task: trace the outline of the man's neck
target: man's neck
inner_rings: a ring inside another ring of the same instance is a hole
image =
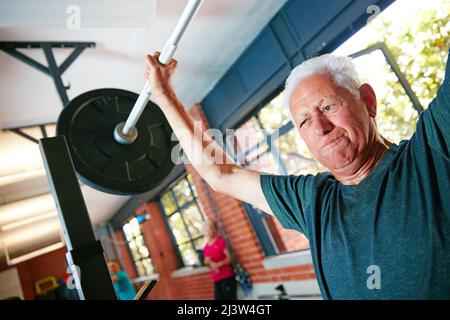
[[[354,163],[344,168],[335,171],[331,171],[335,178],[339,181],[345,185],[358,185],[363,179],[367,177],[377,164],[383,157],[385,153],[389,148],[392,143],[383,137],[378,135],[369,145],[369,147],[364,156],[360,161],[360,163]]]

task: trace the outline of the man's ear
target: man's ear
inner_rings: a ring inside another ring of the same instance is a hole
[[[365,83],[361,85],[359,89],[360,93],[360,97],[361,99],[364,103],[365,104],[369,114],[372,118],[376,118],[377,108],[377,102],[376,95],[373,89],[369,84]]]

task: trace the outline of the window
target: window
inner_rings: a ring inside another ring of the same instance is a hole
[[[133,260],[135,264],[136,270],[139,277],[148,275],[153,274],[155,270],[152,263],[149,251],[144,239],[139,221],[143,221],[137,217],[132,217],[128,222],[124,224],[123,229]]]
[[[306,146],[295,131],[287,111],[281,104],[281,93],[262,108],[236,130],[234,139],[233,152],[236,161],[245,167],[268,173],[285,175],[290,174],[297,174],[316,173],[325,169],[314,160]],[[268,215],[249,205],[244,204],[254,225],[260,225],[256,229],[261,243],[265,250],[266,255],[270,255],[300,250],[309,249],[309,244],[307,238],[296,231],[284,229],[275,217]],[[255,221],[255,217],[261,219],[261,221]],[[226,143],[229,148],[230,143]]]
[[[439,84],[443,80],[444,67],[449,44],[450,20],[448,1],[438,0],[432,3],[417,1],[397,1],[339,47],[333,53],[339,55],[352,55],[362,81],[370,83],[374,87],[378,102],[377,125],[383,136],[395,143],[405,139],[409,139],[415,130],[419,112],[428,104],[435,95]],[[281,94],[258,110],[236,130],[231,149],[227,140],[228,150],[241,165],[261,171],[276,174],[315,174],[326,169],[314,160],[292,123],[287,110],[281,106]],[[283,229],[276,219],[263,213],[249,205],[244,204],[266,254],[269,255],[308,248],[307,240],[294,231]]]
[[[197,195],[195,187],[192,182],[192,178],[189,173],[187,176],[179,181],[168,191],[161,196],[159,201],[173,235],[174,240],[178,249],[182,262],[183,266],[192,266],[200,264],[197,257],[196,251],[202,249],[204,244],[205,239],[202,233],[201,226],[202,222],[205,221],[205,216],[197,201]]]

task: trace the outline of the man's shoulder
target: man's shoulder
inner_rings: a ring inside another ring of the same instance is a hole
[[[333,175],[329,172],[320,172],[315,174],[297,175],[274,175],[268,176],[265,182],[267,191],[272,193],[278,194],[283,197],[291,195],[293,198],[299,197],[304,201],[310,199],[311,195],[319,193],[328,188],[337,182]]]

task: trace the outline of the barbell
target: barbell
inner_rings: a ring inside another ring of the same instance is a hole
[[[150,100],[151,94],[148,80],[139,95],[129,91],[111,88],[94,90],[83,93],[72,100],[65,106],[59,116],[57,123],[56,134],[65,136],[77,175],[80,181],[98,190],[112,194],[129,195],[146,192],[157,186],[174,169],[175,165],[171,159],[171,154],[176,142],[171,139],[173,132],[166,118],[160,108]],[[172,58],[176,50],[181,37],[198,10],[203,0],[189,0],[159,57],[159,62],[166,65]]]

